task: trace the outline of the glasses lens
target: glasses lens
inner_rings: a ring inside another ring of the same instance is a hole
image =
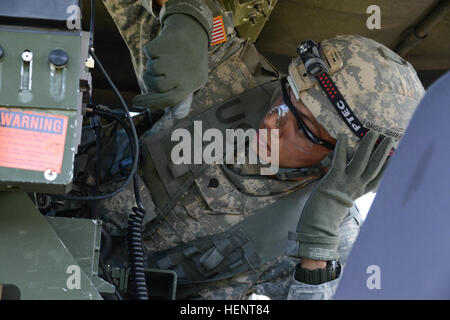
[[[305,155],[310,155],[314,145],[306,136],[302,130],[298,128],[298,123],[294,116],[290,111],[288,106],[281,104],[282,105],[272,107],[262,121],[260,128],[268,128],[267,136],[261,135],[259,138],[259,143],[268,146],[270,151],[279,149],[280,163],[284,165],[291,165],[296,163],[296,159],[303,159]],[[276,139],[273,139],[272,134],[272,129],[277,129],[278,133]],[[272,145],[276,143],[276,146]]]
[[[275,127],[279,129],[284,126],[287,121],[288,117],[289,108],[285,105],[282,105],[271,108],[269,112],[268,111],[268,116],[273,118]]]

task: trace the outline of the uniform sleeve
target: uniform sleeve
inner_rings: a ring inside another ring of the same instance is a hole
[[[201,24],[205,31],[208,37],[208,41],[211,42],[211,37],[213,26],[213,18],[217,13],[222,12],[220,5],[217,0],[168,0],[161,9],[159,14],[159,18],[163,24],[165,18],[172,14],[183,14],[188,15],[192,17]]]
[[[342,275],[342,272],[340,277],[334,280],[317,285],[312,285],[303,283],[296,280],[292,277],[292,283],[290,287],[287,299],[290,300],[327,300],[332,299],[335,293]],[[339,231],[339,242],[338,251],[343,273],[345,270],[345,265],[350,254],[353,245],[356,240],[362,221],[361,215],[357,209],[354,206],[349,212],[349,214],[342,224]]]
[[[217,0],[169,0],[163,8],[159,6],[155,0],[137,0],[141,5],[146,8],[148,12],[152,14],[155,18],[160,19],[169,12],[163,9],[171,8],[172,13],[179,13],[188,14],[194,16],[198,20],[205,19],[203,18],[210,19],[209,14],[217,10],[219,4]]]
[[[103,3],[118,29],[129,50],[139,85],[143,93],[147,93],[147,88],[142,76],[145,69],[147,59],[143,52],[143,47],[150,41],[157,37],[161,26],[160,18],[166,17],[171,14],[178,13],[187,14],[196,18],[206,31],[210,42],[211,38],[212,24],[213,16],[222,12],[222,8],[217,0],[170,0],[160,9],[154,0],[103,0]]]
[[[144,54],[143,49],[144,45],[156,37],[160,28],[160,22],[142,5],[141,0],[103,0],[103,3],[114,22],[129,50],[131,59],[137,79],[139,85],[143,93],[148,92],[143,76],[147,59]]]
[[[294,283],[290,287],[288,296],[287,300],[331,300],[335,293],[340,279],[339,278],[332,281],[327,282],[319,285],[312,285],[306,284],[299,282],[294,279]]]
[[[143,7],[157,19],[158,19],[161,9],[161,8],[157,3],[156,1],[152,0],[138,0]]]
[[[156,20],[142,3],[142,0],[103,0],[103,3],[116,25],[123,38],[127,44],[136,36],[138,32],[143,32],[142,27],[144,23],[149,24],[154,24]]]

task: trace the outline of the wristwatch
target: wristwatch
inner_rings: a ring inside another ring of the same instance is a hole
[[[294,279],[300,282],[313,285],[317,285],[320,284],[337,279],[340,275],[341,271],[341,266],[337,260],[326,261],[328,262],[325,268],[312,270],[303,268],[302,269],[301,264],[297,264],[294,274]]]

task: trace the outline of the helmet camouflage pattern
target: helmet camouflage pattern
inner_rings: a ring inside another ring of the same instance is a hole
[[[357,35],[342,35],[329,40],[325,40],[320,44],[323,51],[330,46],[337,50],[343,63],[343,68],[329,75],[332,79],[352,110],[364,126],[386,136],[393,136],[398,142],[405,130],[417,106],[424,93],[424,89],[413,67],[409,63],[385,46],[373,40]],[[317,83],[310,88],[297,94],[300,99],[313,114],[318,121],[333,137],[337,137],[338,133],[343,132],[349,136],[349,147],[353,149],[359,141],[358,137],[349,129]]]

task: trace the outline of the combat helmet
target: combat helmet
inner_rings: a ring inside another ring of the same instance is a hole
[[[331,136],[336,137],[341,131],[349,136],[349,151],[353,150],[356,145],[368,129],[374,130],[385,136],[390,136],[399,141],[424,93],[424,89],[413,67],[409,63],[385,46],[373,40],[357,35],[340,35],[332,39],[322,41],[319,46],[313,41],[303,41],[298,48],[299,56],[293,60],[289,67],[289,74],[288,81],[297,99],[303,102],[322,126],[328,131]]]

